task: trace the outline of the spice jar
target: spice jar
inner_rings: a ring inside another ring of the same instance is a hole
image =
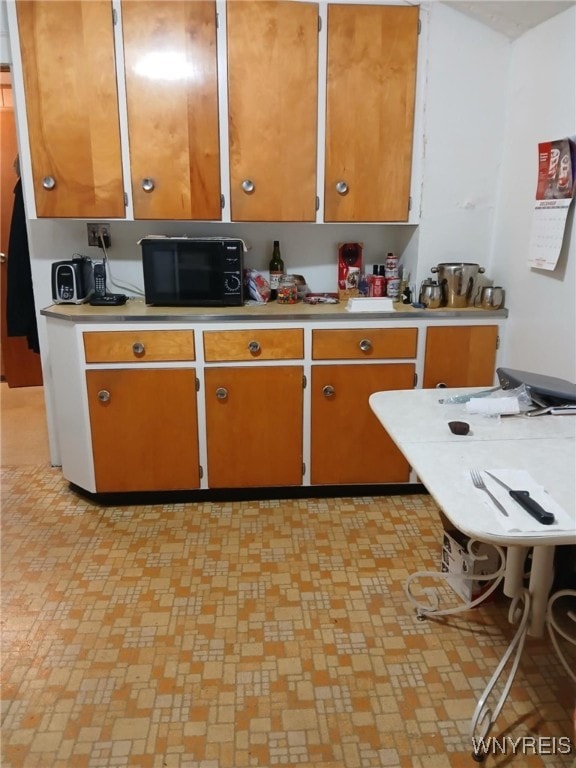
[[[298,302],[298,289],[295,277],[294,275],[283,275],[280,279],[277,291],[277,304],[294,304]]]

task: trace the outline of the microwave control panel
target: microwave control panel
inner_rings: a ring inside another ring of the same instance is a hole
[[[226,299],[233,297],[240,297],[242,293],[243,267],[242,260],[242,249],[237,245],[225,246],[223,277],[223,292]]]

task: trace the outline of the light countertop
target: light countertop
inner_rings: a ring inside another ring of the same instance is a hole
[[[147,306],[142,299],[129,299],[125,305],[108,307],[94,306],[87,304],[55,304],[41,310],[42,316],[75,322],[117,323],[138,321],[149,322],[238,322],[242,321],[283,322],[323,320],[323,321],[362,320],[370,321],[421,320],[502,319],[508,316],[508,309],[486,310],[473,307],[462,309],[452,309],[444,308],[432,310],[415,309],[410,305],[397,304],[393,311],[365,312],[350,312],[346,310],[346,300],[336,304],[323,304],[313,305],[301,302],[294,305],[280,305],[274,302],[262,305],[250,304],[239,307],[179,307]]]

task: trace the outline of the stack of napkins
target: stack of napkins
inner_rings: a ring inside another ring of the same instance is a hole
[[[347,311],[352,312],[371,312],[394,311],[394,301],[392,298],[380,297],[354,297],[349,299],[346,308]]]
[[[508,396],[506,397],[490,397],[476,398],[472,397],[465,405],[466,411],[470,413],[490,415],[515,414],[520,413],[520,406],[517,397]]]

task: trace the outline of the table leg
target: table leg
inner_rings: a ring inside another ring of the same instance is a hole
[[[521,546],[507,546],[506,572],[503,589],[504,593],[507,597],[513,598],[521,592],[523,588],[525,564],[526,558],[530,548]]]
[[[576,646],[576,608],[572,610],[567,610],[567,615],[571,620],[574,623],[572,627],[574,634],[570,634],[564,626],[559,623],[556,619],[554,611],[554,604],[563,598],[571,598],[571,603],[569,602],[568,607],[572,606],[576,606],[576,590],[564,589],[556,592],[549,598],[546,619],[546,623],[553,646],[562,665],[572,680],[576,683],[576,672],[566,659],[560,647],[559,638],[562,638],[569,643]]]
[[[523,590],[512,601],[509,612],[509,620],[512,624],[519,620],[519,626],[511,642],[487,685],[479,699],[470,723],[470,732],[473,748],[472,756],[476,762],[482,762],[487,756],[482,750],[482,745],[490,731],[504,705],[513,682],[521,657],[529,623],[531,604],[531,596],[527,590]],[[507,674],[504,684],[500,691],[495,690],[499,680]],[[497,696],[496,704],[492,707],[488,701],[492,695]],[[507,664],[511,660],[510,670],[506,673]]]
[[[530,636],[541,637],[544,632],[546,611],[554,576],[554,560],[555,546],[535,546],[533,550],[529,586],[532,605],[529,632]]]

